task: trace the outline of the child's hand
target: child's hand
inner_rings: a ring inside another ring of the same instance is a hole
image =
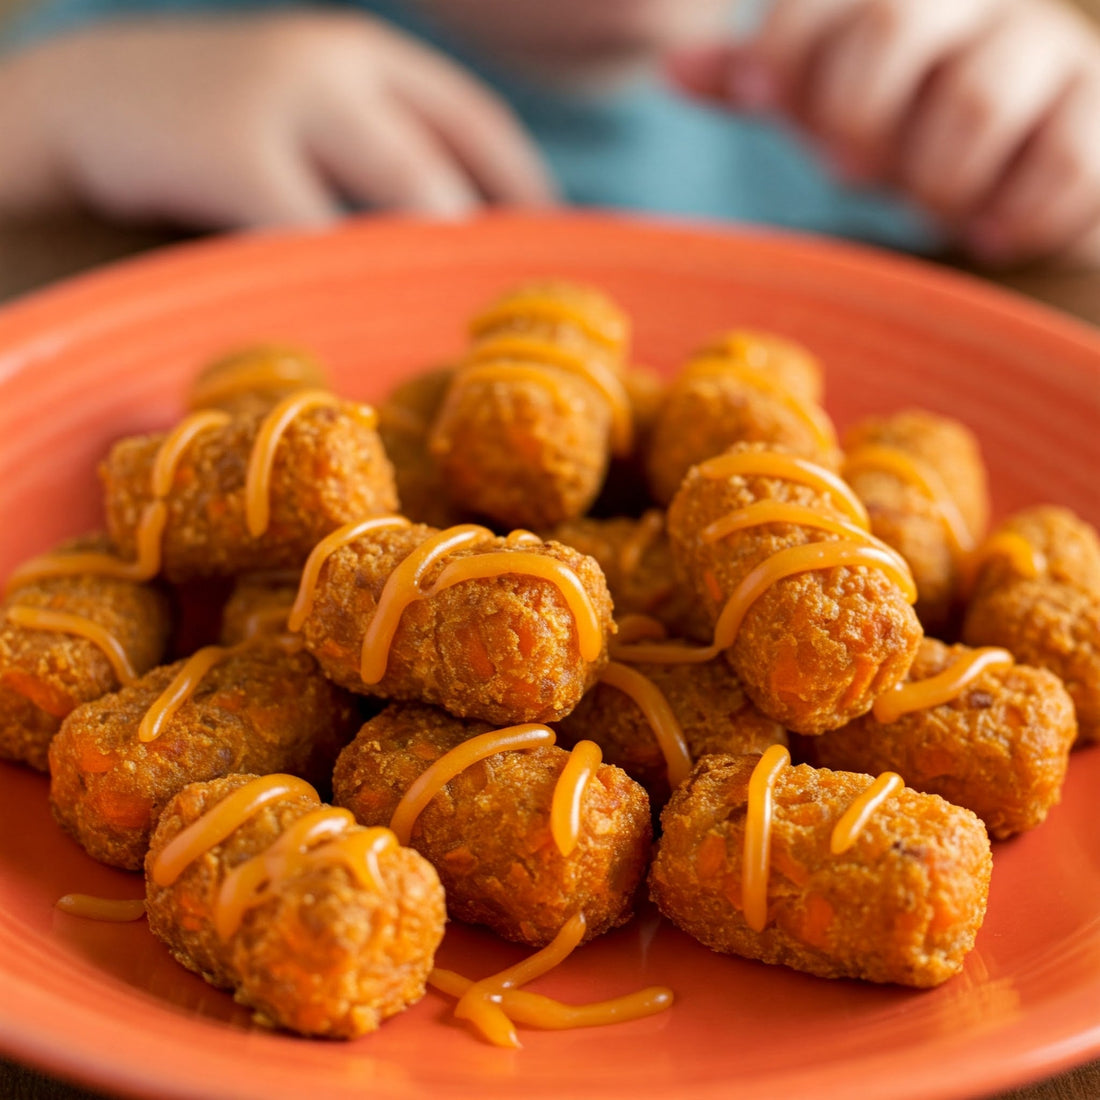
[[[754,41],[696,51],[673,58],[672,73],[686,89],[741,109],[782,111],[806,132],[840,174],[853,181],[881,180],[899,187],[944,220],[981,259],[998,262],[1059,253],[1100,265],[1100,41],[1090,24],[1057,0],[778,0]]]
[[[369,17],[328,13],[200,20],[150,19],[110,24],[60,37],[12,58],[0,72],[0,209],[23,211],[83,201],[114,217],[169,219],[208,227],[323,223],[340,215],[344,203],[456,216],[485,203],[543,204],[552,201],[552,187],[534,146],[506,106],[476,79],[448,60]]]

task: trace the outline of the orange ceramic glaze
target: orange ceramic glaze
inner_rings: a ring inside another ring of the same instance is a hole
[[[732,324],[774,331],[811,346],[827,366],[830,410],[840,424],[914,405],[952,414],[976,431],[990,470],[996,516],[1048,498],[1100,524],[1100,336],[1092,329],[964,276],[885,253],[784,234],[681,228],[588,214],[501,214],[446,225],[370,216],[328,233],[243,235],[190,244],[28,295],[0,311],[0,516],[13,517],[0,540],[0,578],[29,557],[97,524],[95,465],[109,439],[171,422],[198,363],[255,338],[294,341],[331,365],[334,390],[368,400],[460,348],[465,318],[507,286],[550,273],[604,288],[635,321],[637,354],[669,376],[688,348]],[[898,1100],[949,1100],[1004,1091],[1100,1056],[1100,947],[1100,832],[1094,824],[1100,750],[1075,752],[1061,804],[1039,831],[998,849],[986,923],[962,975],[936,990],[919,993],[818,980],[712,954],[644,912],[639,921],[587,945],[577,959],[545,978],[546,993],[577,1004],[619,990],[667,983],[678,993],[673,1011],[608,1029],[522,1033],[523,1051],[495,1050],[451,1023],[437,994],[360,1043],[307,1043],[255,1027],[249,1013],[177,966],[139,923],[91,926],[56,913],[54,901],[73,889],[120,898],[135,893],[132,876],[94,864],[51,822],[44,777],[0,764],[0,834],[21,839],[0,862],[0,1046],[6,1054],[106,1093],[345,1100],[383,1094],[390,1100],[543,1100],[598,1091],[602,1100],[718,1100],[734,1089],[741,1100]],[[490,936],[451,924],[436,966],[474,976],[495,973],[519,955]]]

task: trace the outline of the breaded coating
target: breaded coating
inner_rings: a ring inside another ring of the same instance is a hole
[[[521,546],[487,534],[467,547],[448,552],[427,569],[402,613],[388,649],[384,675],[376,682],[365,683],[360,672],[364,640],[393,569],[437,531],[423,525],[374,531],[335,551],[321,568],[314,603],[302,630],[306,644],[330,679],[355,692],[382,697],[435,703],[460,716],[478,718],[503,725],[554,720],[571,711],[606,661],[606,642],[612,627],[611,602],[601,570],[593,560],[557,542]],[[567,600],[554,582],[522,573],[522,557],[515,557],[517,572],[464,581],[430,595],[434,582],[453,562],[499,551],[509,555],[531,554],[563,565],[580,581],[598,620],[602,649],[594,659],[586,660],[581,651],[579,630]]]
[[[902,680],[913,660],[922,634],[919,621],[894,580],[879,567],[839,566],[799,573],[772,583],[749,607],[728,655],[749,696],[761,711],[793,732],[811,735],[836,728],[869,710],[876,696]],[[772,523],[737,531],[709,543],[699,536],[708,525],[757,501],[771,500],[808,506],[829,517],[844,518],[829,495],[807,485],[773,477],[710,478],[693,467],[669,509],[668,527],[675,557],[715,623],[728,599],[753,569],[784,548],[842,540],[842,535],[789,523]],[[764,451],[759,445],[741,445],[732,451]]]
[[[759,756],[709,756],[700,761],[690,778],[673,795],[662,816],[663,832],[649,878],[651,895],[665,916],[711,949],[832,978],[848,977],[920,987],[936,986],[959,971],[984,918],[992,863],[987,832],[977,816],[934,795],[902,788],[875,811],[846,851],[833,855],[829,846],[833,828],[854,800],[872,784],[871,776],[800,766],[782,769],[775,783],[765,928],[756,933],[742,914],[742,866],[749,780]]]
[[[120,681],[113,665],[99,645],[79,635],[34,628],[13,622],[10,613],[13,608],[32,608],[86,619],[107,631],[119,643],[136,675],[141,675],[164,659],[171,626],[170,608],[165,594],[151,585],[93,575],[55,576],[24,584],[11,591],[0,606],[0,759],[19,761],[45,772],[48,746],[66,716],[79,705],[118,689]],[[110,551],[109,540],[99,535],[66,542],[59,551]]]
[[[1067,509],[1044,505],[1019,512],[1003,522],[993,535],[1015,535],[1039,554],[1037,575],[1029,576],[1007,556],[991,557],[979,571],[964,620],[962,639],[970,645],[996,645],[1008,649],[1022,663],[1050,670],[1063,680],[1076,709],[1079,744],[1100,740],[1100,542],[1094,529]]]
[[[393,467],[401,513],[416,521],[442,527],[457,523],[461,517],[460,510],[451,502],[446,482],[434,457],[428,449],[428,435],[455,374],[455,367],[441,367],[415,376],[397,385],[377,407],[379,422],[378,431]]]
[[[286,631],[288,617],[298,591],[299,575],[296,571],[268,572],[245,574],[238,578],[222,610],[220,644],[230,646],[253,639],[260,634],[274,634]]]
[[[271,523],[263,536],[252,538],[246,525],[246,472],[262,417],[242,417],[199,434],[182,455],[167,499],[168,519],[162,542],[162,573],[174,583],[199,576],[230,576],[251,570],[300,568],[316,541],[344,523],[395,509],[396,497],[391,468],[378,435],[353,402],[340,402],[338,406],[308,408],[292,421],[276,449],[270,485]],[[136,535],[145,507],[152,502],[151,472],[165,433],[127,438],[116,443],[100,467],[109,530],[123,558],[137,558]]]
[[[737,678],[726,661],[719,659],[700,664],[640,664],[631,666],[654,683],[666,699],[679,724],[693,761],[712,753],[761,753],[772,744],[788,744],[787,734],[782,726],[761,714],[745,694]],[[606,762],[618,766],[646,788],[655,809],[663,806],[671,795],[667,764],[650,724],[636,702],[619,688],[600,682],[585,695],[577,709],[554,725],[566,747],[586,738],[600,745]]]
[[[769,373],[789,391],[805,401],[821,404],[824,397],[824,372],[820,360],[805,346],[793,340],[768,332],[750,329],[733,329],[714,336],[696,351],[695,357],[710,356],[724,357]]]
[[[349,698],[321,675],[311,657],[271,641],[235,650],[203,676],[192,695],[165,724],[160,736],[148,742],[139,741],[139,727],[146,714],[184,666],[184,661],[157,668],[127,688],[77,708],[67,718],[50,746],[51,806],[58,823],[98,861],[130,870],[140,869],[158,815],[170,799],[187,784],[217,778],[236,771],[296,773],[316,784],[325,783],[336,755],[351,736],[357,720]]]
[[[846,454],[856,456],[862,447],[888,448],[916,464],[919,471],[930,476],[934,488],[942,488],[946,503],[963,522],[969,541],[953,547],[947,523],[939,506],[919,486],[890,470],[870,467],[845,472],[845,476],[868,509],[872,532],[903,555],[911,568],[918,591],[917,613],[926,631],[938,634],[949,628],[956,607],[965,555],[984,535],[988,523],[989,503],[987,476],[977,440],[970,430],[957,421],[928,412],[914,410],[863,420],[846,432],[843,443]]]
[[[905,714],[885,725],[868,714],[842,728],[813,739],[808,748],[818,766],[877,774],[888,770],[898,772],[913,789],[938,794],[954,804],[973,810],[984,822],[993,839],[1003,839],[1039,825],[1059,799],[1077,726],[1072,701],[1059,679],[1050,672],[1024,665],[987,668],[951,702]],[[951,646],[925,638],[907,679],[920,682],[944,671],[970,650],[964,646]]]
[[[450,917],[487,926],[506,939],[539,947],[551,941],[572,914],[583,911],[587,922],[586,941],[628,921],[648,862],[651,842],[650,807],[645,791],[618,768],[603,763],[585,789],[582,800],[580,838],[571,855],[562,857],[551,836],[550,813],[554,790],[570,754],[556,746],[498,753],[468,767],[447,783],[415,820],[409,843],[435,866],[445,889]],[[354,741],[341,753],[333,776],[334,802],[351,810],[362,825],[387,825],[404,792],[434,761],[469,738],[494,728],[483,723],[456,719],[434,708],[415,704],[394,704],[365,724]]]
[[[648,615],[660,621],[672,636],[707,642],[711,635],[711,619],[675,565],[662,511],[653,508],[637,519],[622,516],[605,519],[583,517],[560,524],[551,530],[550,537],[596,560],[605,576],[617,617],[632,614]]]
[[[192,409],[220,409],[234,416],[264,415],[290,394],[309,389],[329,389],[329,382],[325,370],[317,359],[305,349],[275,344],[259,344],[238,349],[206,365],[195,378],[187,396],[187,408]]]
[[[153,933],[166,944],[177,961],[216,986],[233,989],[236,1001],[255,1010],[257,1022],[313,1036],[351,1039],[377,1029],[381,1022],[420,1000],[445,926],[443,890],[431,865],[412,850],[394,845],[377,852],[376,863],[380,888],[365,886],[341,862],[322,862],[297,870],[260,904],[247,911],[239,928],[223,940],[214,927],[220,889],[230,871],[269,849],[291,824],[322,806],[317,799],[303,794],[289,795],[262,807],[227,837],[191,863],[171,886],[159,886],[151,874],[158,855],[181,831],[256,776],[236,775],[186,786],[167,805],[154,834],[146,861],[148,922]],[[346,836],[362,831],[350,824]]]
[[[787,359],[775,351],[775,344],[787,344],[771,336],[752,334],[752,340],[726,341],[720,352],[701,352],[691,359],[670,386],[651,436],[647,462],[648,479],[654,499],[667,506],[690,468],[740,442],[759,442],[781,448],[835,469],[839,459],[828,416],[805,391],[814,387],[803,366],[787,369],[778,365]],[[748,368],[762,376],[763,386],[756,385],[735,372]],[[799,348],[796,361],[805,364],[809,354]],[[790,374],[797,376],[796,388],[789,388]],[[725,360],[731,365],[728,372],[718,369]],[[806,416],[819,420],[821,427],[816,429]]]
[[[540,528],[583,514],[595,499],[605,477],[613,441],[614,407],[595,375],[622,391],[619,376],[627,331],[626,318],[598,291],[563,283],[522,285],[489,306],[472,324],[473,346],[451,385],[431,431],[429,445],[453,500],[466,509],[504,525]],[[625,392],[620,393],[624,413],[630,413]]]

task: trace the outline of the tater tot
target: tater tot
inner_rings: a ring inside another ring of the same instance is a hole
[[[902,788],[876,808],[847,849],[833,855],[831,837],[844,812],[873,784],[870,776],[801,766],[780,769],[774,783],[763,927],[757,932],[746,919],[743,877],[750,780],[759,756],[709,756],[700,761],[690,779],[675,792],[662,815],[663,832],[649,878],[651,894],[665,916],[711,949],[832,978],[847,977],[921,987],[936,986],[959,971],[984,919],[992,861],[986,829],[972,812],[952,805],[939,797]]]
[[[900,773],[911,788],[936,794],[974,811],[984,821],[991,836],[1000,840],[1039,825],[1059,800],[1077,727],[1072,703],[1060,680],[1050,672],[1022,665],[999,665],[985,669],[949,701],[881,721],[871,712],[840,729],[812,739],[808,747],[816,765],[875,774],[888,770]],[[964,646],[950,646],[925,638],[907,678],[910,683],[925,681],[944,672],[973,651]]]
[[[210,363],[201,370],[192,383],[187,398],[188,409],[219,409],[236,416],[263,415],[290,394],[303,390],[328,388],[328,380],[324,369],[314,356],[303,349],[273,344],[259,344],[238,349]]]
[[[487,529],[470,526],[439,532],[422,525],[376,529],[335,550],[323,561],[303,632],[306,644],[330,679],[356,692],[392,699],[420,700],[437,704],[456,714],[502,724],[557,719],[574,707],[606,659],[606,642],[611,630],[611,601],[597,563],[560,543],[542,543],[530,534],[521,543],[493,536]],[[461,570],[483,566],[488,575],[462,580]],[[415,578],[405,573],[425,559],[428,566]],[[372,667],[369,679],[364,679],[365,660]]]
[[[761,711],[791,731],[812,735],[840,726],[869,710],[876,696],[901,681],[912,662],[923,632],[900,584],[905,566],[899,559],[893,571],[886,562],[860,564],[861,531],[845,534],[822,528],[821,524],[840,521],[852,528],[851,518],[840,510],[841,496],[784,476],[725,475],[722,463],[692,468],[668,511],[668,528],[676,558],[715,623],[747,582],[775,556],[791,548],[812,544],[822,548],[823,561],[768,583],[748,605],[727,655],[749,695]],[[711,526],[764,502],[812,510],[802,522],[755,522],[716,538],[706,537]],[[727,453],[732,456],[785,462],[789,459],[756,445],[740,445]],[[829,556],[839,547],[853,549],[855,564],[829,565]]]
[[[923,411],[905,411],[885,417],[871,417],[853,426],[844,436],[845,476],[867,508],[873,533],[902,554],[910,566],[918,591],[917,614],[926,630],[940,634],[949,626],[959,593],[960,579],[965,558],[985,533],[989,509],[987,478],[977,441],[968,428],[953,420]]]
[[[735,674],[724,660],[719,659],[704,663],[683,665],[641,664],[631,667],[649,679],[666,699],[682,733],[691,761],[713,753],[761,753],[771,744],[787,744],[787,735],[782,726],[761,714],[745,694]],[[645,787],[656,810],[666,803],[670,794],[669,766],[651,725],[637,702],[619,688],[601,681],[588,691],[574,711],[554,725],[566,747],[586,738],[600,745],[606,762],[616,765]]]
[[[232,575],[250,570],[300,568],[317,540],[345,522],[396,508],[392,470],[370,418],[355,403],[339,401],[335,404],[309,407],[293,418],[276,447],[266,500],[271,514],[264,533],[254,536],[249,530],[246,481],[254,446],[265,418],[258,416],[237,418],[198,433],[180,456],[166,497],[167,519],[161,542],[161,569],[168,580],[181,581],[199,576]],[[153,470],[166,435],[162,433],[128,438],[116,443],[100,467],[109,530],[123,558],[137,558],[139,530],[148,506],[153,503]]]
[[[648,615],[660,621],[673,636],[703,641],[711,637],[710,619],[694,592],[681,576],[674,563],[663,512],[654,508],[637,519],[621,516],[607,519],[579,518],[553,527],[550,537],[594,559],[603,571],[617,616],[636,614]]]
[[[1004,646],[1021,662],[1052,671],[1063,681],[1076,709],[1079,743],[1100,741],[1100,544],[1094,529],[1065,508],[1042,506],[1022,511],[1004,521],[991,535],[990,546],[1000,543],[1006,550],[987,557],[979,570],[965,616],[962,637],[971,646]]]
[[[651,837],[649,801],[644,790],[618,768],[602,764],[583,790],[578,845],[564,857],[552,838],[550,816],[553,793],[570,754],[554,745],[518,751],[500,752],[470,766],[451,779],[417,817],[408,842],[436,867],[446,893],[450,917],[488,926],[504,938],[534,946],[547,945],[573,913],[584,912],[587,940],[627,921],[648,862]],[[487,724],[456,719],[434,708],[413,704],[394,704],[365,724],[356,739],[341,753],[333,778],[335,802],[352,810],[361,825],[388,825],[403,794],[434,761],[469,738],[493,729]]]
[[[286,631],[288,618],[298,591],[299,573],[292,571],[245,574],[238,578],[222,610],[219,644],[230,646],[251,640],[261,634],[276,634]]]
[[[46,771],[48,746],[66,716],[79,705],[116,690],[128,675],[140,676],[164,659],[172,620],[166,596],[156,587],[131,581],[88,574],[46,577],[15,586],[0,606],[0,758],[23,762],[40,771]],[[59,552],[108,551],[111,545],[105,537],[91,536],[66,543]],[[106,634],[105,644],[121,651],[113,659],[106,647],[72,630],[83,625]],[[83,624],[66,623],[69,617],[83,620]]]
[[[434,424],[429,444],[453,499],[463,508],[509,526],[544,527],[584,513],[600,491],[617,431],[621,448],[628,449],[630,406],[620,375],[627,330],[626,318],[599,292],[566,284],[530,284],[505,295],[473,321],[473,345],[451,385]]]
[[[378,405],[379,433],[393,468],[401,512],[415,521],[443,527],[459,521],[461,511],[451,501],[447,485],[436,460],[428,448],[429,432],[455,374],[454,367],[440,367],[406,380],[392,390]]]
[[[57,821],[98,861],[131,870],[140,868],[158,815],[171,797],[188,783],[213,779],[235,771],[294,772],[316,783],[326,783],[334,758],[355,729],[356,717],[349,698],[321,675],[311,657],[271,641],[231,651],[200,678],[189,698],[164,722],[159,736],[147,741],[140,740],[142,721],[188,662],[182,661],[153,670],[128,688],[77,708],[66,719],[50,746],[51,805]]]
[[[421,999],[444,928],[444,895],[432,866],[414,851],[383,840],[364,861],[354,848],[367,831],[330,811],[331,831],[303,857],[286,859],[275,883],[269,882],[252,896],[236,927],[223,927],[227,881],[250,862],[273,852],[295,824],[324,810],[315,793],[303,785],[239,818],[236,828],[217,843],[207,845],[172,878],[160,858],[179,836],[232,796],[257,782],[256,776],[237,774],[184,787],[168,804],[153,835],[145,864],[149,929],[166,944],[177,961],[215,985],[233,990],[237,1001],[255,1010],[257,1022],[311,1036],[349,1039],[376,1030],[382,1021]]]
[[[834,431],[825,411],[806,392],[814,387],[801,366],[790,371],[777,367],[785,358],[774,347],[787,342],[757,333],[735,341],[732,333],[725,341],[694,356],[670,386],[651,434],[647,467],[651,490],[656,501],[667,506],[690,468],[740,442],[757,442],[777,446],[835,469],[839,458]],[[794,388],[789,387],[792,372],[797,380]],[[809,354],[799,348],[801,363]]]

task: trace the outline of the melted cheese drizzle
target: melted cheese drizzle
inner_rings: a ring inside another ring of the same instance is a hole
[[[513,336],[498,336],[474,345],[460,374],[461,380],[508,381],[518,378],[535,382],[552,390],[562,402],[568,400],[558,386],[555,377],[541,368],[548,366],[585,380],[601,395],[610,410],[612,451],[618,455],[629,453],[633,438],[633,416],[629,396],[620,378],[612,368],[592,356],[583,357],[544,339]]]
[[[681,726],[665,695],[653,680],[621,663],[610,662],[599,676],[600,681],[625,693],[642,712],[652,731],[666,763],[669,786],[674,790],[689,776],[692,766],[692,758]]]
[[[892,723],[907,713],[932,708],[955,699],[986,670],[999,667],[1011,667],[1015,660],[1009,651],[996,647],[982,647],[965,654],[939,674],[925,679],[897,685],[877,698],[872,709],[875,720],[884,725]]]
[[[244,351],[217,365],[206,380],[200,379],[191,390],[188,403],[191,410],[217,405],[226,400],[257,392],[277,391],[289,388],[318,388],[323,382],[321,371],[313,362],[292,351],[275,348],[257,348]]]
[[[539,546],[543,545],[543,540],[536,534],[526,529],[518,528],[508,534],[505,538],[506,545],[511,546]]]
[[[408,528],[412,523],[403,516],[392,515],[372,518],[344,525],[321,540],[311,552],[302,572],[298,590],[287,621],[287,629],[292,632],[300,631],[315,602],[317,585],[322,567],[331,555],[341,548],[357,540],[367,534],[378,530]]]
[[[468,524],[448,528],[431,535],[395,567],[386,580],[372,617],[366,628],[361,651],[360,675],[365,684],[377,684],[385,675],[391,647],[403,613],[410,604],[426,596],[420,586],[426,572],[442,558],[452,552],[495,537],[492,532],[483,526]]]
[[[718,356],[704,355],[691,362],[683,373],[682,378],[692,378],[710,375],[733,378],[747,386],[771,397],[788,409],[809,431],[815,444],[823,451],[834,450],[838,444],[835,429],[825,412],[817,405],[806,401],[786,387],[781,381],[752,364]]]
[[[213,915],[215,933],[225,941],[238,930],[248,910],[257,907],[278,894],[286,881],[308,869],[338,864],[345,866],[361,886],[377,893],[384,889],[377,857],[383,852],[396,846],[396,839],[390,830],[383,828],[355,829],[355,817],[346,809],[322,806],[293,822],[267,849],[232,869],[222,881]]]
[[[830,851],[835,855],[841,854],[853,845],[861,832],[874,813],[890,798],[904,787],[904,780],[896,773],[888,771],[879,775],[867,789],[855,799],[836,823],[830,837]]]
[[[618,564],[620,571],[624,578],[628,578],[637,571],[645,554],[662,534],[665,527],[665,515],[660,509],[651,509],[644,513],[637,522],[633,530],[620,548]]]
[[[790,754],[784,746],[774,745],[767,749],[755,767],[749,780],[742,860],[742,903],[744,920],[752,930],[759,933],[765,928],[767,921],[767,889],[770,869],[771,837],[774,808],[774,785],[781,771],[790,765]]]
[[[616,641],[617,645],[624,646],[646,640],[665,640],[668,636],[668,630],[662,622],[653,616],[640,613],[629,613],[616,621],[617,630]]]
[[[232,421],[228,413],[217,410],[201,410],[186,417],[165,437],[154,458],[151,474],[151,494],[156,501],[167,497],[171,490],[179,464],[186,451],[198,436],[204,432],[223,428]]]
[[[956,502],[935,470],[900,448],[883,445],[869,444],[857,448],[846,456],[843,469],[844,477],[849,479],[862,472],[871,471],[888,473],[916,489],[932,504],[943,524],[952,555],[958,560],[974,549],[974,538]]]
[[[390,820],[389,827],[402,845],[408,845],[417,817],[449,781],[470,766],[500,752],[554,745],[557,739],[554,731],[541,724],[527,723],[487,732],[468,739],[439,757],[412,783],[399,802]]]
[[[476,338],[481,338],[499,328],[505,327],[517,321],[531,320],[572,325],[589,338],[619,353],[626,338],[625,324],[616,311],[600,307],[596,302],[588,302],[583,305],[553,293],[532,291],[514,294],[497,301],[472,320],[469,333]]]
[[[134,682],[138,678],[129,657],[119,639],[103,626],[85,617],[41,608],[14,606],[7,609],[7,619],[14,624],[32,630],[55,632],[79,636],[87,640],[100,649],[109,662],[119,684],[125,686]]]
[[[317,797],[315,789],[306,781],[292,775],[275,773],[252,781],[234,791],[174,837],[159,853],[150,871],[152,880],[160,887],[170,887],[193,861],[226,839],[241,825],[266,805],[285,797]]]
[[[709,479],[725,479],[733,477],[768,477],[791,481],[808,486],[829,497],[834,507],[847,514],[854,523],[865,530],[870,530],[870,521],[866,508],[853,491],[840,477],[820,465],[799,457],[773,451],[745,451],[719,455],[702,463],[698,468],[701,475]]]
[[[514,1021],[544,1029],[598,1026],[639,1018],[667,1009],[673,1001],[673,992],[665,987],[650,987],[612,1000],[578,1006],[566,1005],[552,999],[520,990],[520,986],[527,984],[561,964],[582,941],[586,928],[584,913],[577,913],[566,922],[550,944],[516,965],[475,983],[452,971],[436,968],[429,975],[428,984],[460,999],[454,1010],[456,1018],[469,1020],[493,1045],[514,1048],[521,1046],[514,1028]]]
[[[160,736],[166,725],[184,703],[191,697],[201,681],[214,666],[224,660],[237,647],[205,646],[192,655],[145,714],[139,726],[138,737],[142,743],[151,742]]]
[[[663,643],[643,643],[615,648],[616,659],[633,663],[646,662],[675,664],[702,663],[711,660],[733,645],[745,616],[753,604],[777,582],[802,573],[841,567],[868,567],[880,569],[897,585],[909,603],[915,602],[916,591],[909,569],[899,566],[897,555],[880,547],[845,540],[809,543],[780,550],[756,566],[739,584],[727,601],[716,623],[712,645],[702,649]]]
[[[321,390],[308,390],[291,394],[278,403],[262,421],[251,451],[246,474],[245,495],[245,507],[247,530],[254,539],[265,535],[270,522],[270,484],[277,448],[283,436],[294,420],[305,412],[315,408],[340,406],[344,401],[332,393]],[[358,406],[358,417],[372,429],[377,423],[376,413],[369,406]]]
[[[654,986],[610,1000],[580,1005],[570,1005],[536,993],[514,988],[505,989],[499,996],[499,1005],[510,1021],[545,1030],[560,1030],[608,1025],[645,1017],[670,1008],[674,994],[666,987]],[[474,981],[450,970],[435,967],[427,980],[432,987],[459,999],[475,985]]]
[[[106,922],[122,923],[140,920],[145,915],[145,902],[144,898],[126,899],[114,899],[76,893],[64,895],[55,902],[55,907],[66,914],[80,918]]]
[[[602,761],[602,751],[599,745],[589,740],[581,740],[574,747],[556,783],[552,798],[550,819],[551,833],[560,854],[566,858],[571,855],[579,841],[582,825],[582,802],[584,792],[590,780],[595,776]]]
[[[378,891],[383,888],[377,857],[396,846],[396,839],[387,828],[358,829],[349,810],[320,806],[292,823],[267,849],[230,870],[222,881],[212,915],[215,931],[223,940],[235,933],[248,910],[277,895],[288,878],[312,868],[339,864],[345,866],[362,887]],[[171,886],[192,862],[221,843],[265,806],[287,797],[318,799],[316,790],[305,781],[286,774],[273,774],[250,781],[227,796],[176,835],[159,853],[149,873],[154,883],[163,888]]]
[[[424,594],[424,598],[429,598],[455,585],[471,580],[489,579],[511,574],[542,579],[554,585],[565,601],[572,615],[578,636],[578,647],[581,658],[588,663],[597,660],[603,648],[603,633],[598,614],[581,580],[568,565],[548,556],[524,551],[493,551],[447,563],[433,584]]]
[[[153,460],[150,478],[151,501],[143,509],[135,535],[138,553],[136,561],[125,561],[112,554],[97,552],[51,553],[31,559],[16,570],[9,579],[8,590],[27,583],[51,577],[89,574],[144,583],[160,572],[163,536],[169,513],[164,499],[170,492],[180,462],[186,450],[201,432],[223,428],[232,418],[218,410],[202,410],[186,417],[164,437]]]
[[[699,540],[709,544],[737,531],[772,523],[789,523],[816,528],[848,537],[833,541],[822,541],[781,549],[757,565],[741,580],[720,611],[710,647],[696,648],[659,642],[616,646],[615,657],[623,661],[685,664],[708,662],[733,645],[748,609],[775,583],[801,573],[839,567],[871,567],[880,569],[896,584],[908,602],[915,603],[918,594],[910,571],[902,556],[869,533],[866,511],[850,489],[827,470],[801,459],[774,452],[743,452],[721,455],[704,463],[698,468],[705,478],[752,475],[788,478],[830,495],[851,519],[824,516],[806,507],[773,500],[757,501],[716,520],[701,531]],[[705,578],[716,601],[723,596],[716,577],[709,573]]]
[[[1034,579],[1043,573],[1047,567],[1046,557],[1041,551],[1020,534],[1010,531],[1001,531],[992,535],[976,550],[970,556],[967,563],[967,573],[972,581],[989,561],[998,558],[1007,559],[1014,571],[1026,579]]]

